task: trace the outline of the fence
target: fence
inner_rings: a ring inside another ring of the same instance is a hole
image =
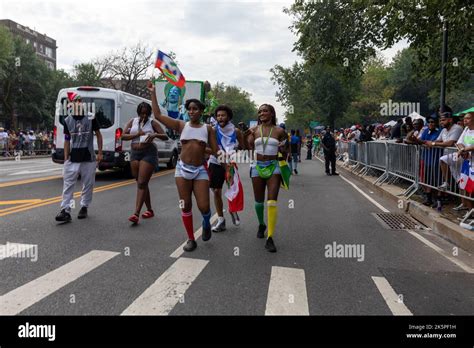
[[[51,154],[52,146],[51,141],[38,139],[32,142],[25,143],[21,144],[17,141],[15,143],[3,141],[0,145],[0,156],[6,157],[27,156],[43,155],[47,155]]]
[[[361,175],[365,175],[370,172],[378,176],[375,183],[379,185],[383,183],[393,183],[399,178],[412,184],[403,194],[409,197],[416,192],[423,186],[442,191],[471,200],[474,200],[466,190],[470,192],[474,191],[474,159],[472,154],[464,158],[459,157],[456,148],[430,147],[397,143],[386,141],[378,141],[357,143],[353,142],[339,141],[338,149],[344,153],[339,152],[339,158],[346,158],[346,163],[352,164],[352,170]],[[467,175],[461,175],[462,170]]]

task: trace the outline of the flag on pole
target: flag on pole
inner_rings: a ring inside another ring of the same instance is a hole
[[[172,59],[172,58],[163,52],[159,50],[158,51],[155,66],[157,68],[161,71],[167,80],[172,84],[180,88],[184,86],[185,82],[185,78],[179,69],[177,65]]]
[[[226,190],[225,195],[228,200],[229,213],[242,211],[244,208],[244,193],[243,188],[237,168],[237,166],[235,163],[231,163],[228,168],[226,175],[226,179],[228,187],[227,192]]]

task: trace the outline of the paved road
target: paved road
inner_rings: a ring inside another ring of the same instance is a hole
[[[18,161],[12,160],[4,161],[0,161],[0,183],[10,182],[20,180],[24,180],[36,178],[56,176],[61,175],[62,165],[59,165],[52,162],[51,158],[27,159],[21,159]]]
[[[282,191],[279,198],[279,215],[275,241],[279,252],[272,254],[264,250],[264,241],[256,238],[257,225],[247,165],[240,166],[245,189],[245,211],[241,214],[242,224],[238,229],[227,219],[228,231],[214,235],[207,243],[198,238],[198,249],[192,253],[181,253],[181,245],[187,239],[181,223],[176,189],[172,172],[164,170],[155,174],[150,184],[156,217],[132,227],[127,220],[133,209],[136,189],[133,181],[123,179],[115,173],[103,173],[98,176],[96,191],[88,220],[77,220],[74,211],[72,224],[58,225],[53,219],[58,211],[62,182],[57,179],[0,187],[0,244],[19,243],[33,255],[37,247],[37,262],[27,258],[7,257],[0,261],[0,314],[47,315],[105,314],[236,315],[293,314],[328,315],[445,315],[449,314],[472,315],[474,308],[473,257],[462,251],[457,257],[452,256],[452,245],[428,232],[385,229],[372,214],[382,212],[380,206],[389,211],[399,213],[398,207],[362,188],[363,192],[378,203],[378,207],[342,177],[327,177],[320,161],[302,161],[300,175],[292,177],[291,191]],[[353,245],[364,253],[342,257],[330,257],[328,249],[333,246]],[[199,215],[195,212],[194,227],[199,232]]]

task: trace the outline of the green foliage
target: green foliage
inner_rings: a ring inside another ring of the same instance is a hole
[[[236,124],[243,122],[247,123],[251,120],[256,120],[257,114],[257,107],[254,101],[251,100],[251,94],[236,86],[228,86],[223,83],[217,82],[211,89],[212,94],[219,104],[224,104],[228,106],[232,109],[234,117],[233,118],[233,123]]]
[[[390,98],[393,102],[419,103],[421,114],[429,115],[439,103],[439,93],[441,62],[442,34],[443,23],[447,24],[449,35],[447,70],[447,103],[457,110],[469,105],[473,102],[474,42],[472,34],[474,19],[474,3],[470,0],[401,0],[389,0],[382,2],[375,0],[317,0],[313,1],[295,0],[292,6],[283,11],[293,18],[291,29],[297,38],[293,48],[303,59],[288,69],[277,65],[272,70],[274,83],[278,85],[277,97],[288,109],[286,122],[293,128],[307,127],[310,120],[319,120],[331,125],[335,124],[340,126],[362,122],[386,121],[380,115],[381,103],[388,103]],[[378,55],[378,50],[387,49],[403,39],[408,41],[410,47],[398,53],[388,67]]]
[[[95,66],[91,63],[81,63],[75,65],[73,75],[77,85],[88,86],[96,86],[100,85],[101,81],[101,77],[99,72]]]

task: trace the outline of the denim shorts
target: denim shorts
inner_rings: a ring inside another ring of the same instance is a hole
[[[259,177],[258,171],[257,171],[256,167],[257,163],[261,168],[266,167],[272,164],[273,161],[272,160],[266,161],[258,161],[258,160],[250,165],[250,176],[251,178],[255,177]],[[278,162],[277,160],[275,168],[273,175],[277,174],[281,174],[281,173]]]
[[[209,180],[209,175],[204,165],[198,166],[194,166],[187,164],[183,163],[180,159],[177,164],[176,166],[175,173],[175,177],[182,177],[188,180]],[[183,175],[182,171],[183,167],[184,167],[196,173],[196,176],[191,178],[190,176]]]

